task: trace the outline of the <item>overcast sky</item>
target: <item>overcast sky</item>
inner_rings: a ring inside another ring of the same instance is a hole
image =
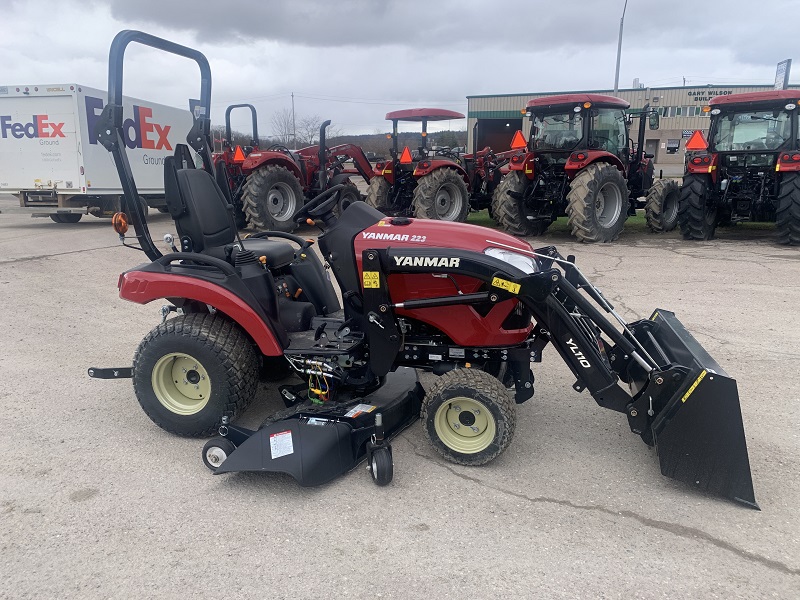
[[[260,134],[269,135],[271,113],[290,106],[293,91],[297,117],[315,115],[332,120],[344,133],[388,132],[384,116],[387,111],[420,106],[440,107],[466,113],[468,95],[613,88],[617,41],[624,0],[590,0],[509,2],[461,0],[262,0],[253,2],[145,0],[0,0],[3,33],[0,37],[0,84],[78,83],[106,90],[108,50],[114,35],[121,29],[139,29],[203,51],[212,68],[212,121],[221,124],[227,104],[249,102],[258,108]],[[619,87],[631,87],[634,77],[650,86],[693,85],[771,84],[777,62],[787,58],[796,59],[790,83],[800,83],[800,56],[796,56],[800,0],[728,0],[724,3],[629,0],[625,17]],[[125,94],[181,107],[199,92],[199,76],[193,63],[134,45],[126,53]],[[249,130],[247,115],[234,115],[234,129]],[[465,129],[465,121],[452,121],[451,127]]]

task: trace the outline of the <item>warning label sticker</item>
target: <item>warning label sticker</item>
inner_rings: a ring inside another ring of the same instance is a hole
[[[521,287],[521,285],[498,277],[494,277],[491,284],[492,286],[500,288],[510,292],[513,294],[518,294]]]
[[[369,413],[375,410],[377,406],[362,404],[358,404],[345,414],[345,417],[356,417],[364,413]]]
[[[292,434],[290,430],[281,432],[270,435],[270,442],[271,458],[274,459],[294,453],[293,446]]]
[[[379,288],[380,286],[379,272],[375,271],[363,271],[363,288]]]

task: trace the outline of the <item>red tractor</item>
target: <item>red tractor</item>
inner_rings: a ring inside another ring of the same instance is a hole
[[[216,180],[227,199],[234,207],[236,224],[239,229],[246,227],[247,220],[242,201],[242,192],[247,176],[242,169],[242,164],[248,155],[259,149],[259,139],[257,125],[257,115],[255,107],[249,104],[236,104],[227,107],[225,115],[225,137],[222,141],[222,148],[220,152],[213,152],[212,159]],[[247,108],[251,111],[252,123],[252,137],[249,145],[244,146],[234,145],[230,119],[231,111],[236,108]]]
[[[651,228],[665,232],[675,227],[677,215],[678,185],[670,180],[653,181],[652,155],[644,154],[645,116],[649,116],[650,129],[658,129],[660,116],[646,104],[642,110],[628,111],[630,103],[615,97],[597,94],[567,94],[532,99],[528,102],[526,112],[531,121],[530,138],[526,143],[520,130],[514,137],[512,148],[522,150],[510,159],[508,172],[495,191],[492,204],[493,217],[509,232],[518,236],[542,235],[559,216],[568,215],[572,234],[582,242],[611,242],[619,236],[628,215],[635,214],[636,198],[647,194],[647,204],[656,203],[664,209],[658,214],[653,213]],[[629,135],[629,123],[634,116],[640,119],[637,145],[633,149]]]
[[[719,96],[711,99],[706,111],[712,114],[707,144],[699,130],[687,144],[689,154],[680,195],[679,223],[684,239],[708,240],[713,237],[717,225],[745,221],[776,221],[779,243],[800,245],[800,135],[798,131],[800,90],[781,90]]]
[[[291,217],[304,205],[307,200],[336,185],[346,184],[346,188],[340,193],[341,210],[352,202],[361,200],[361,194],[350,179],[354,175],[360,175],[368,184],[372,177],[372,167],[360,147],[350,144],[326,147],[326,128],[332,122],[328,120],[321,125],[319,144],[294,151],[278,143],[264,150],[258,149],[245,156],[241,163],[241,171],[246,177],[242,190],[242,201],[249,225],[258,230],[273,230],[289,232],[298,227]],[[355,168],[347,169],[342,165],[351,158]]]
[[[448,148],[431,149],[427,147],[427,122],[464,118],[464,114],[444,109],[420,108],[400,110],[388,113],[385,118],[392,121],[392,144],[390,161],[377,163],[367,194],[366,202],[389,216],[414,216],[421,218],[465,222],[470,209],[477,210],[489,208],[494,189],[501,179],[500,169],[509,159],[502,154],[496,154],[488,147],[470,154],[459,155]],[[399,121],[422,122],[421,146],[413,153],[407,146],[400,152],[398,146],[398,125]]]

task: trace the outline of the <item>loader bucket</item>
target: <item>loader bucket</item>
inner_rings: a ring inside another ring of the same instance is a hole
[[[655,324],[641,339],[638,331],[636,336],[653,355],[688,369],[688,373],[652,422],[652,434],[657,450],[662,474],[689,484],[700,490],[721,495],[760,510],[755,500],[737,385],[684,327],[672,312],[659,309],[649,319]]]

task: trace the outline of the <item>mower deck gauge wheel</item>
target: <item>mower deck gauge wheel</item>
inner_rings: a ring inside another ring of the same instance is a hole
[[[202,455],[204,464],[211,470],[215,471],[237,447],[228,439],[223,437],[215,437],[208,441],[203,448]]]
[[[373,451],[369,467],[371,477],[378,486],[384,486],[391,482],[393,478],[393,464],[391,452],[388,447],[382,447]]]

